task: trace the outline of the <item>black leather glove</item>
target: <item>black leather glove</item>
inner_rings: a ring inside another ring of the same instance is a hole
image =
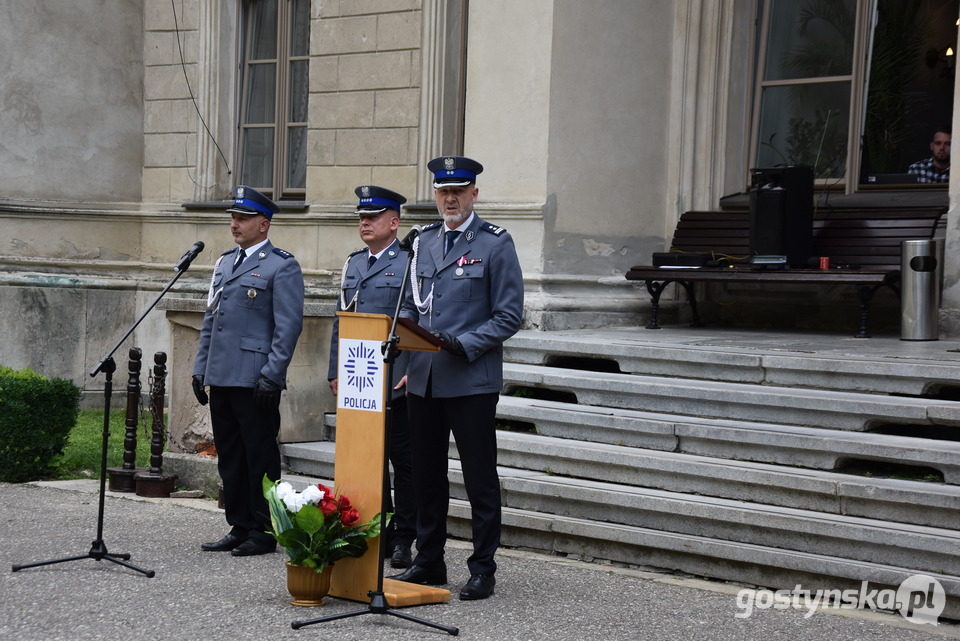
[[[193,375],[192,382],[193,391],[198,401],[202,405],[206,405],[209,400],[208,396],[204,388],[204,376],[200,375]]]
[[[453,336],[448,332],[440,330],[441,331],[433,331],[432,334],[442,340],[445,344],[441,346],[445,350],[464,359],[468,358],[462,345],[457,338]]]
[[[261,375],[257,381],[254,388],[254,400],[257,406],[261,409],[270,409],[274,407],[278,404],[281,393],[281,387],[265,376]]]

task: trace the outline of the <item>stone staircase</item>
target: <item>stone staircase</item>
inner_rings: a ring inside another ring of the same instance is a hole
[[[946,617],[960,619],[960,402],[954,400],[960,379],[960,356],[947,341],[920,344],[888,339],[847,339],[749,334],[661,333],[629,329],[570,332],[521,332],[506,345],[505,389],[499,405],[499,446],[504,508],[503,544],[778,589],[859,589],[864,580],[873,588],[896,588],[910,575],[927,574],[938,578],[947,595]],[[330,479],[334,475],[332,441],[284,445],[289,474]],[[451,535],[469,538],[469,515],[455,448],[451,442]]]

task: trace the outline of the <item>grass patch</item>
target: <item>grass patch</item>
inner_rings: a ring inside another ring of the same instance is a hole
[[[79,414],[76,424],[70,433],[63,454],[56,459],[52,471],[52,478],[60,480],[91,478],[99,478],[102,452],[103,410],[83,410]],[[125,412],[120,410],[111,410],[110,418],[107,463],[108,467],[122,467],[125,433]],[[144,432],[143,424],[137,426],[136,466],[141,467],[150,467],[150,440],[152,436]]]

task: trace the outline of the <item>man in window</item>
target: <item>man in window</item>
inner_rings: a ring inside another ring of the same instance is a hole
[[[908,169],[908,173],[918,175],[918,183],[949,183],[951,144],[951,126],[941,126],[935,131],[930,146],[933,156],[927,159],[911,164]]]

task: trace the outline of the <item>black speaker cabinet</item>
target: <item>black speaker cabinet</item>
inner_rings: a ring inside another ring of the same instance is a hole
[[[812,167],[804,165],[751,169],[750,210],[750,255],[783,255],[790,266],[806,267],[812,251],[813,173]]]

